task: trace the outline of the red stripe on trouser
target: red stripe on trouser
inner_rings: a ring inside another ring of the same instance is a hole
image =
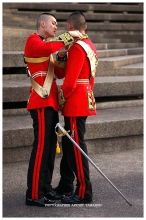
[[[37,110],[38,114],[38,143],[36,155],[34,166],[33,174],[32,185],[32,199],[38,199],[38,189],[39,185],[40,169],[41,165],[42,157],[44,146],[44,142],[45,126],[44,113],[44,109],[43,107],[41,113],[40,110]]]
[[[75,145],[74,144],[74,149],[76,164],[77,172],[78,180],[80,185],[79,186],[79,190],[78,195],[80,198],[84,198],[86,186],[85,180],[83,167],[82,158],[81,152],[79,151]],[[79,145],[78,134],[76,122],[76,118],[71,118],[71,129],[75,130],[74,131],[74,136],[73,138],[78,145]]]

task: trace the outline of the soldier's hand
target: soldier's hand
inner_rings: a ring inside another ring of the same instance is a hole
[[[68,31],[68,32],[73,38],[77,38],[82,39],[82,35],[83,37],[82,33],[81,33],[77,30],[73,31]]]
[[[60,106],[64,105],[64,104],[66,100],[64,97],[63,92],[60,88],[60,91],[58,93],[58,101]]]
[[[66,46],[66,47],[61,48],[58,53],[59,58],[60,57],[62,57],[66,56],[66,55],[68,51],[69,47]]]

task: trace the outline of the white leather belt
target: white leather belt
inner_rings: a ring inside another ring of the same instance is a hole
[[[78,79],[77,82],[77,84],[85,84],[89,83],[89,79]]]

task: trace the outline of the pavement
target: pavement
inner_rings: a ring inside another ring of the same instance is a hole
[[[96,165],[104,174],[124,196],[127,199],[125,200],[117,190],[113,187],[109,183],[106,178],[105,178],[96,170],[94,166],[90,163],[90,174],[93,190],[93,199],[92,203],[84,205],[70,206],[61,204],[59,200],[58,203],[55,207],[31,207],[25,205],[26,180],[27,174],[28,162],[10,163],[3,164],[3,210],[2,217],[47,217],[52,218],[59,217],[66,218],[68,217],[73,218],[77,217],[78,218],[89,217],[87,218],[98,217],[111,217],[115,218],[124,217],[144,217],[143,198],[143,149],[133,149],[131,150],[125,150],[123,151],[98,154],[90,154],[89,156]],[[56,156],[55,166],[52,183],[53,187],[57,186],[59,179],[59,165],[61,158],[60,156]],[[131,207],[126,200],[127,200],[133,205]]]

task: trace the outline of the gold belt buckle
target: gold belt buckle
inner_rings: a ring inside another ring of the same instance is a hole
[[[46,90],[42,87],[40,88],[43,98],[47,98],[48,96],[48,94]]]

